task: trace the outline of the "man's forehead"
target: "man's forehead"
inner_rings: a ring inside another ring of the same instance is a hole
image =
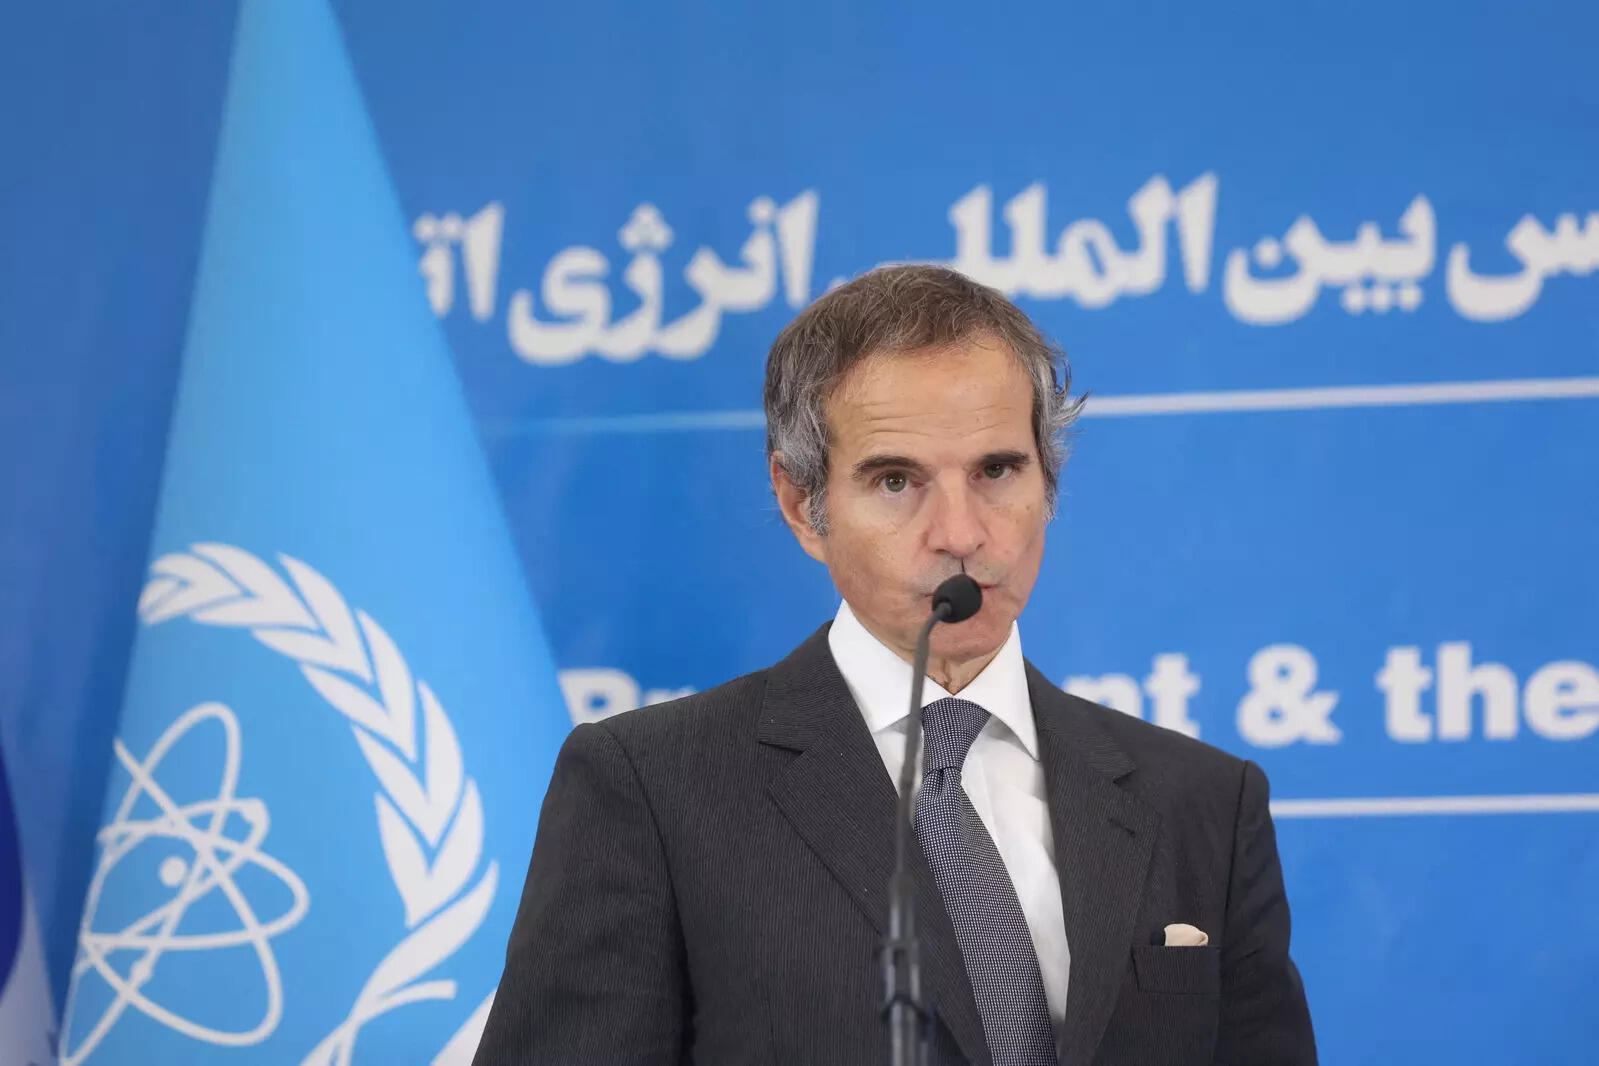
[[[1003,447],[1031,450],[1032,390],[1030,381],[1008,349],[998,345],[974,345],[964,349],[875,354],[857,364],[835,390],[827,405],[829,428],[835,444],[856,451],[963,444],[982,450]]]
[[[950,343],[911,349],[878,350],[861,357],[836,383],[832,396],[833,400],[847,400],[861,393],[885,386],[898,386],[907,377],[923,378],[928,374],[955,380],[985,380],[1007,366],[1017,375],[1025,378],[1020,359],[1001,339],[985,333],[977,333]]]

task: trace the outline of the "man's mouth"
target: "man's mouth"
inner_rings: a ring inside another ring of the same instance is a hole
[[[990,582],[977,581],[978,586],[985,594],[1000,587],[1003,582],[988,583]],[[936,590],[928,590],[919,594],[921,599],[929,599],[934,595]]]

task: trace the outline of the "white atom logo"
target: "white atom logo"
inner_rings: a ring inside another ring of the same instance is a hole
[[[307,912],[310,897],[302,880],[283,863],[259,850],[271,820],[261,799],[235,797],[240,760],[240,730],[232,710],[218,702],[194,706],[172,723],[141,763],[117,740],[114,754],[133,779],[108,823],[97,835],[103,850],[88,893],[73,976],[75,1002],[81,995],[80,983],[91,968],[109,987],[113,996],[96,1023],[75,1049],[63,1046],[60,1066],[75,1066],[89,1056],[129,1007],[186,1036],[219,1045],[242,1046],[260,1042],[275,1030],[282,1016],[282,979],[268,940],[297,924]],[[260,1020],[249,1029],[216,1029],[184,1017],[151,999],[143,990],[166,953],[210,952],[233,948],[253,951],[267,992]],[[114,932],[95,927],[101,894],[107,880],[123,860],[148,842],[187,844],[190,856],[169,855],[157,866],[156,877],[172,893],[164,902]],[[217,722],[224,738],[223,764],[213,797],[179,806],[156,779],[161,762],[180,741],[202,722]],[[284,913],[263,922],[233,877],[246,863],[275,877],[293,898]],[[207,913],[216,913],[218,898],[238,922],[234,927],[204,933],[178,930],[190,908],[205,900]],[[147,818],[130,817],[141,800],[152,801],[159,812]],[[64,1045],[73,1032],[70,1002],[63,1030]],[[113,964],[113,954],[134,959],[124,970]],[[246,829],[242,838],[229,835],[230,820],[236,830],[241,819]]]

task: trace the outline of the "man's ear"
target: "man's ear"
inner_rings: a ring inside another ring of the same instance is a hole
[[[789,478],[781,463],[781,452],[772,454],[769,466],[771,481],[783,518],[805,552],[818,561],[826,565],[826,541],[811,525],[809,514],[809,496]]]

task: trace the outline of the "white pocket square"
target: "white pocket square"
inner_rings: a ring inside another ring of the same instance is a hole
[[[1181,923],[1167,924],[1164,929],[1165,945],[1169,947],[1200,947],[1207,946],[1209,942],[1208,934],[1192,925]]]

